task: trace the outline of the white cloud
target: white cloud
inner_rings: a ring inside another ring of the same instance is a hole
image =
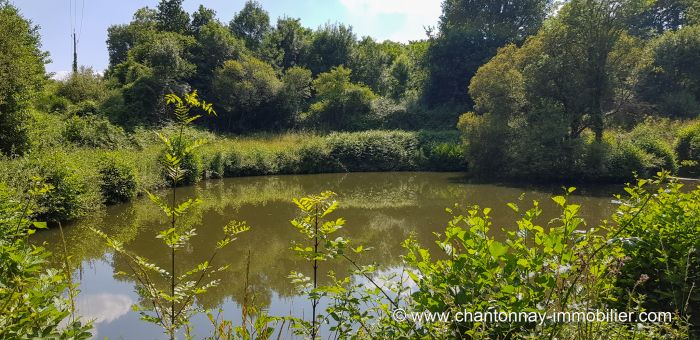
[[[441,13],[441,0],[340,0],[340,2],[357,21],[353,26],[359,28],[360,33],[368,35],[375,36],[372,31],[382,24],[380,20],[379,16],[385,14],[401,15],[405,20],[401,26],[391,27],[388,39],[396,40],[404,42],[411,40],[416,40],[425,38],[425,27],[431,26],[435,26]]]
[[[104,293],[100,294],[89,294],[78,296],[77,306],[78,314],[82,316],[86,319],[92,319],[96,325],[103,322],[109,323],[123,316],[129,312],[134,302],[129,296],[121,294],[115,294]]]
[[[73,71],[57,71],[59,72],[54,72],[51,76],[52,79],[62,81],[60,80],[65,80],[69,78],[72,72]]]

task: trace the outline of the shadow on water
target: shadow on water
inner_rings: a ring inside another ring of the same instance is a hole
[[[199,197],[204,203],[182,220],[183,226],[196,227],[198,234],[179,258],[178,268],[188,269],[207,258],[222,235],[221,227],[232,219],[247,221],[252,228],[218,256],[215,262],[229,265],[230,269],[219,276],[222,284],[201,297],[197,303],[206,308],[224,307],[226,317],[236,321],[240,314],[239,304],[243,299],[246,255],[250,250],[252,260],[250,281],[257,303],[270,309],[271,314],[302,313],[307,304],[296,293],[287,276],[292,269],[308,273],[308,266],[295,258],[289,247],[292,240],[304,242],[289,223],[298,212],[290,199],[327,190],[335,191],[341,204],[335,215],[348,221],[341,234],[357,243],[374,248],[358,261],[364,263],[375,262],[387,270],[401,266],[402,243],[411,233],[422,244],[436,251],[434,232],[441,232],[449,218],[444,209],[458,203],[464,206],[475,205],[492,208],[494,237],[503,238],[503,229],[512,229],[517,215],[505,204],[517,201],[524,193],[520,206],[529,207],[533,199],[539,201],[544,212],[539,222],[544,225],[559,214],[550,196],[562,193],[561,187],[521,186],[470,183],[459,173],[353,173],[236,178],[205,182],[196,186],[177,189],[180,198]],[[106,208],[103,212],[76,222],[64,229],[73,262],[82,262],[79,305],[83,314],[96,318],[97,337],[154,338],[163,336],[159,330],[138,320],[137,315],[124,307],[140,300],[134,289],[134,280],[128,276],[114,276],[118,272],[129,272],[123,256],[112,254],[88,227],[94,226],[123,243],[127,249],[146,257],[161,266],[168,263],[168,251],[154,235],[168,224],[157,208],[146,199],[140,198],[130,203]],[[572,202],[582,205],[581,213],[591,226],[610,216],[614,209],[611,203],[612,191],[619,191],[620,187],[589,187],[570,198]],[[36,234],[35,242],[46,242],[50,250],[57,246],[57,229]],[[351,268],[341,262],[321,269],[344,273]],[[192,321],[195,329],[206,329],[207,322],[202,316]]]

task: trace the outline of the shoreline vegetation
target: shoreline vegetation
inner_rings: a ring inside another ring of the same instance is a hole
[[[459,131],[423,131],[377,130],[332,133],[292,132],[281,134],[260,133],[248,136],[232,136],[217,134],[200,128],[188,127],[183,131],[186,138],[206,141],[199,152],[182,161],[187,175],[178,185],[191,185],[203,180],[244,176],[353,172],[414,171],[443,171],[462,172],[471,179],[484,182],[598,184],[625,183],[636,174],[641,177],[650,177],[660,170],[669,170],[671,174],[692,178],[697,174],[697,161],[687,160],[697,158],[699,146],[695,140],[700,138],[700,121],[681,122],[657,119],[644,122],[629,132],[607,131],[602,142],[596,142],[591,138],[583,142],[567,156],[580,158],[540,173],[518,172],[516,164],[501,168],[502,175],[480,176],[472,171],[465,155],[467,147]],[[26,178],[38,177],[57,188],[37,206],[37,216],[52,223],[65,222],[95,211],[103,204],[108,205],[127,201],[146,192],[168,187],[161,160],[163,149],[157,135],[172,133],[174,126],[167,126],[156,130],[140,128],[131,133],[92,115],[81,117],[34,112],[30,129],[33,143],[37,145],[34,152],[21,157],[0,156],[0,179],[17,193],[22,192]],[[601,153],[605,159],[590,165],[595,152]]]

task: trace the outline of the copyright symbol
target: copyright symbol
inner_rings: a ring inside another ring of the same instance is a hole
[[[404,309],[398,308],[392,312],[392,319],[398,322],[402,322],[406,320],[406,313]]]

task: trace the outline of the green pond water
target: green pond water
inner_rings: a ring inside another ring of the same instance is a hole
[[[461,173],[353,173],[235,178],[203,182],[196,186],[177,189],[180,198],[197,197],[205,201],[182,222],[196,228],[198,234],[179,255],[178,268],[187,269],[208,258],[222,234],[221,228],[231,219],[247,221],[252,229],[219,254],[214,262],[230,265],[230,269],[219,276],[221,284],[201,297],[198,302],[201,307],[215,310],[222,307],[224,318],[240,323],[240,304],[243,300],[245,286],[246,256],[251,253],[249,284],[256,304],[265,308],[273,315],[310,315],[310,303],[298,295],[287,277],[291,270],[309,273],[309,265],[297,259],[289,248],[292,240],[303,241],[288,221],[298,214],[291,198],[332,190],[337,193],[342,206],[333,215],[347,220],[346,226],[338,235],[352,239],[355,243],[373,247],[372,251],[357,259],[359,263],[379,263],[382,273],[401,272],[402,240],[413,233],[418,241],[436,251],[434,232],[441,232],[450,218],[444,209],[458,203],[464,206],[477,204],[492,209],[494,236],[503,238],[503,229],[512,229],[517,215],[505,205],[523,197],[522,206],[529,206],[532,200],[540,201],[544,212],[540,222],[544,225],[559,214],[550,196],[562,193],[561,186],[535,187],[510,185],[470,184]],[[99,237],[88,229],[92,225],[125,244],[126,248],[164,267],[169,261],[167,248],[154,236],[168,224],[159,209],[147,199],[141,198],[129,203],[106,208],[103,212],[63,227],[72,264],[80,264],[75,276],[81,291],[77,299],[78,312],[86,318],[95,320],[93,333],[99,339],[160,339],[165,337],[158,327],[139,320],[131,305],[141,300],[135,289],[135,280],[128,276],[116,276],[117,271],[129,272],[125,258],[113,254]],[[581,213],[591,227],[609,217],[615,208],[612,202],[612,194],[622,189],[618,187],[580,187],[570,201],[582,205]],[[61,252],[59,231],[55,229],[35,234],[34,243],[43,243],[56,254]],[[199,315],[192,320],[195,338],[207,337],[210,328],[205,316]],[[344,273],[350,269],[344,262],[327,264],[320,269]]]

